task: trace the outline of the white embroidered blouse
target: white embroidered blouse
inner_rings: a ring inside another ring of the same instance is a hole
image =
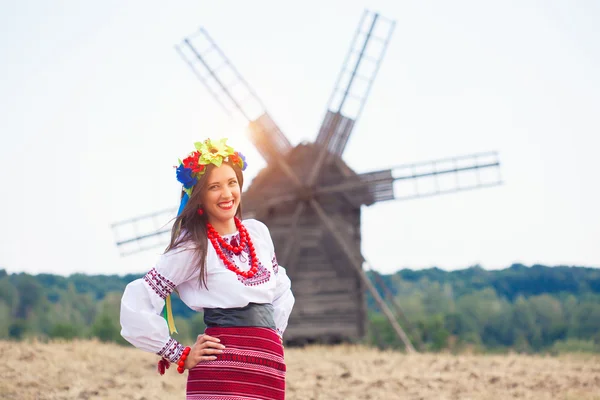
[[[165,319],[160,315],[164,305],[164,299],[176,288],[183,303],[194,310],[200,312],[205,308],[232,308],[243,307],[251,303],[271,303],[274,308],[274,319],[278,335],[282,335],[286,327],[295,300],[291,290],[291,283],[284,268],[278,265],[272,240],[268,228],[260,221],[250,219],[243,222],[253,242],[258,259],[258,271],[252,278],[245,278],[234,273],[226,268],[209,242],[207,247],[206,266],[208,289],[200,286],[198,269],[194,261],[194,252],[189,248],[178,248],[162,255],[155,266],[143,277],[128,284],[122,297],[120,319],[122,329],[121,334],[128,342],[143,350],[155,353],[174,362],[178,361],[185,347],[170,336]],[[224,253],[242,272],[250,269],[248,245],[238,256],[223,248]],[[239,232],[222,236],[227,241],[235,246],[240,239]]]

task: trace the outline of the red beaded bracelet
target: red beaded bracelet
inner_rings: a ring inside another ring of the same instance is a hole
[[[185,361],[191,350],[191,348],[186,346],[181,357],[178,362],[178,366],[177,371],[181,374],[183,373],[185,369],[184,370]]]

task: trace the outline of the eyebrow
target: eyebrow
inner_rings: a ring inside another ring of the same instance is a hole
[[[221,183],[222,182],[214,181],[216,182],[209,183],[208,186],[210,186]],[[227,178],[227,182],[231,181],[232,180],[237,180],[237,177],[232,177],[228,179]]]

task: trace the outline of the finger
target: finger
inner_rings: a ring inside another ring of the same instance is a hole
[[[207,341],[220,343],[220,339],[204,334],[205,335],[201,335],[202,342],[203,341]],[[200,341],[200,336],[198,338]]]
[[[217,359],[217,357],[215,356],[202,356],[200,359],[200,361],[212,361]]]
[[[205,341],[207,342],[204,342],[197,347],[200,349],[213,348],[220,349],[224,349],[225,347],[225,346],[219,343],[214,342],[210,341]]]
[[[222,354],[223,352],[223,350],[219,349],[213,349],[207,348],[202,351],[203,356],[204,355],[218,354]]]

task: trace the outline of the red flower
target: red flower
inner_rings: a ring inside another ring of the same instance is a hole
[[[236,151],[233,155],[229,156],[230,161],[234,164],[240,164],[240,158],[237,152]]]
[[[198,162],[199,158],[201,154],[199,151],[196,151],[192,153],[188,157],[183,160],[183,164],[185,168],[189,168],[190,169],[195,173],[200,172],[204,169],[204,165],[199,165]]]
[[[188,157],[183,160],[183,164],[185,168],[191,168],[196,165],[197,165],[197,161],[190,157]]]

